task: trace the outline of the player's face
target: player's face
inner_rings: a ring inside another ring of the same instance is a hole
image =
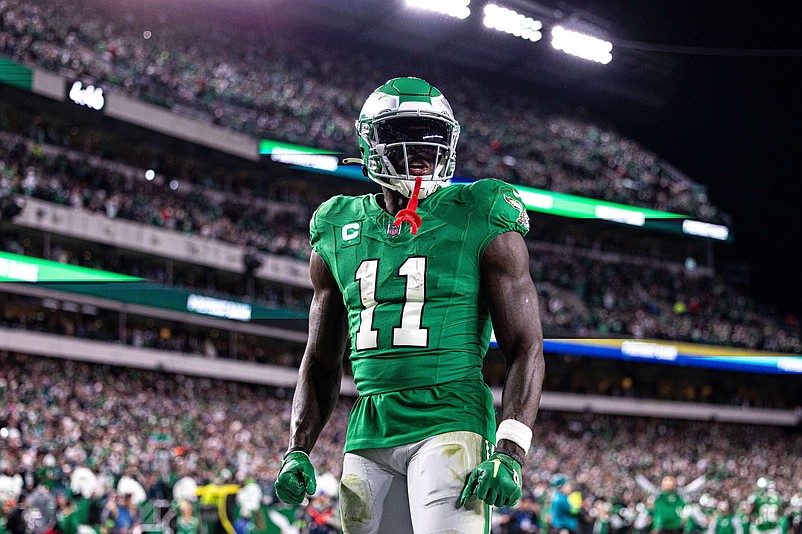
[[[407,168],[412,176],[430,175],[434,172],[436,164],[444,159],[444,150],[432,144],[447,146],[450,138],[450,127],[441,121],[418,117],[401,117],[382,122],[377,127],[377,135],[380,143],[390,145],[397,143],[407,143],[405,147],[401,145],[390,146],[387,150],[386,155],[397,172],[401,174],[407,174]],[[415,144],[416,143],[432,143],[430,144]]]
[[[422,176],[432,174],[435,168],[436,148],[416,146],[408,146],[407,149],[406,161],[404,158],[404,150],[400,147],[391,148],[388,154],[391,163],[398,173],[403,174],[407,174],[407,167],[411,176]]]
[[[661,487],[663,491],[673,491],[676,487],[676,479],[671,476],[667,476],[662,479]]]

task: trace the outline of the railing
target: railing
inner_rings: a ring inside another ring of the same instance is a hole
[[[81,340],[59,335],[37,333],[0,328],[0,349],[21,353],[154,370],[161,372],[200,376],[282,387],[296,387],[298,369],[286,367],[228,360],[211,360],[206,358],[150,349],[140,349],[102,342]],[[622,398],[551,392],[543,392],[540,407],[545,410],[675,418],[784,426],[795,426],[802,423],[802,410],[783,410],[713,405],[697,403]],[[345,396],[356,396],[357,392],[352,378],[344,375],[340,393]],[[492,388],[495,405],[501,404],[501,388]]]

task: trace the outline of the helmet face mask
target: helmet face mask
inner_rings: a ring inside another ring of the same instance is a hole
[[[411,196],[417,177],[422,179],[420,198],[425,198],[453,176],[456,157],[456,146],[459,135],[459,126],[448,103],[438,90],[426,82],[417,78],[397,78],[389,81],[372,93],[363,107],[356,126],[363,164],[368,177],[374,181],[407,197]]]

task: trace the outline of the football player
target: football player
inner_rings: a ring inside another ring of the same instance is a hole
[[[309,337],[293,402],[289,447],[276,482],[277,496],[287,503],[299,503],[315,490],[315,474],[309,455],[337,400],[346,338],[350,336],[352,369],[359,394],[349,419],[340,492],[342,527],[346,533],[409,532],[488,532],[491,506],[511,506],[522,496],[521,468],[531,443],[544,372],[538,296],[529,272],[528,252],[523,237],[530,225],[524,205],[515,188],[496,180],[447,185],[453,175],[460,128],[446,99],[437,89],[419,78],[395,78],[382,85],[367,98],[356,124],[363,173],[381,186],[381,193],[354,197],[336,196],[320,206],[310,222],[312,253],[310,268],[314,291],[309,320]],[[502,398],[501,422],[497,429],[491,392],[482,379],[482,362],[491,338],[491,318],[497,341],[509,366]]]

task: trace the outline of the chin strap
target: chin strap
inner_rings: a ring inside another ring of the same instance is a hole
[[[411,234],[416,235],[417,231],[421,224],[422,220],[420,216],[416,212],[418,204],[418,198],[422,183],[422,177],[418,176],[416,179],[415,186],[406,208],[399,211],[393,224],[395,226],[400,228],[403,223],[406,222],[410,225],[410,230]]]

